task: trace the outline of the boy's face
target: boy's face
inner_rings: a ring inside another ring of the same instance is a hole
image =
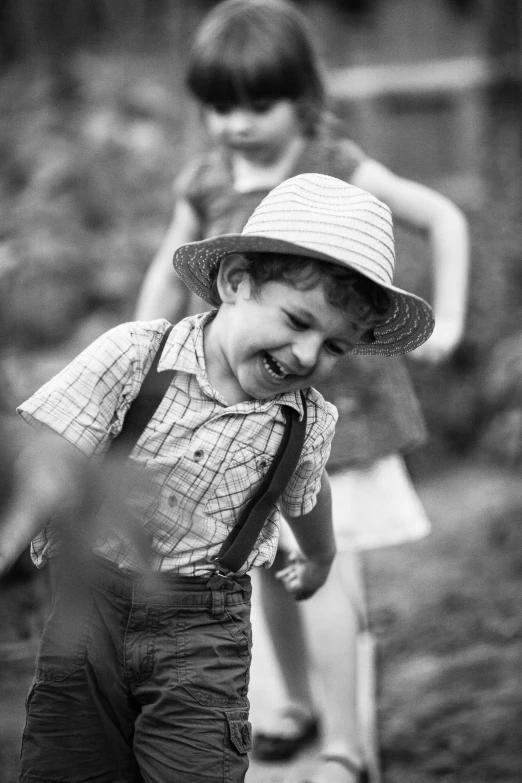
[[[368,324],[358,324],[353,314],[336,308],[327,301],[321,284],[305,291],[283,281],[273,281],[262,285],[258,291],[253,290],[251,279],[245,274],[237,287],[234,299],[226,309],[226,326],[221,330],[220,341],[223,360],[247,397],[262,399],[316,385],[331,374],[340,358],[351,350],[368,328]]]
[[[292,139],[303,134],[294,102],[289,100],[265,100],[246,105],[227,105],[204,108],[207,127],[214,139],[232,151],[240,152],[246,157],[265,164],[277,161]]]

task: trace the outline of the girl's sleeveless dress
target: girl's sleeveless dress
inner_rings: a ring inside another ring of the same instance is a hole
[[[424,420],[403,359],[399,357],[361,356],[348,355],[341,360],[334,376],[318,388],[320,392],[338,408],[339,418],[328,467],[331,481],[338,548],[370,549],[419,538],[429,533],[429,523],[421,503],[414,489],[400,454],[418,444],[425,438]],[[231,233],[240,233],[251,214],[268,192],[264,189],[244,193],[234,190],[229,162],[224,151],[216,148],[196,159],[178,177],[175,184],[176,197],[188,200],[200,220],[202,238]],[[356,169],[366,157],[362,150],[349,140],[323,137],[309,141],[289,176],[310,172],[326,174],[350,182]],[[207,309],[207,304],[198,299],[193,304],[192,311]],[[282,547],[287,539],[287,531],[282,532]]]

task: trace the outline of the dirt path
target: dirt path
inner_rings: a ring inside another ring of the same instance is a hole
[[[522,745],[519,740],[522,697],[522,611],[519,606],[522,575],[522,482],[519,476],[481,465],[459,465],[418,487],[433,523],[433,532],[426,541],[369,554],[366,558],[372,628],[379,644],[379,719],[383,757],[384,783],[433,783],[440,781],[521,783]],[[31,662],[19,647],[19,660],[3,666],[0,682],[0,783],[14,783],[20,733],[23,722],[23,703],[32,672]],[[299,783],[305,770],[311,769],[315,748],[290,765],[263,765],[252,762],[246,783]],[[258,632],[251,688],[252,718],[254,725],[276,696],[262,673],[268,652]]]

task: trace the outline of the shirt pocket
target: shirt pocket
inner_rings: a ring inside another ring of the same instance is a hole
[[[221,479],[205,506],[205,512],[223,523],[232,523],[236,521],[239,512],[258,489],[272,462],[272,456],[245,444],[239,443],[226,462]]]

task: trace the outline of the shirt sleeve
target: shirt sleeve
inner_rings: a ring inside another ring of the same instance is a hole
[[[320,489],[322,474],[328,460],[335,431],[335,426],[338,416],[336,408],[330,403],[324,400],[316,390],[310,389],[307,398],[307,433],[300,460],[296,469],[284,492],[281,500],[283,513],[291,517],[301,516],[310,512],[316,504],[317,495]]]
[[[168,325],[167,321],[159,320],[151,322],[139,322],[122,324],[103,334],[74,359],[59,373],[17,408],[17,412],[25,421],[34,426],[47,425],[87,455],[105,453],[112,439],[121,429],[126,412],[137,394],[163,334]]]

